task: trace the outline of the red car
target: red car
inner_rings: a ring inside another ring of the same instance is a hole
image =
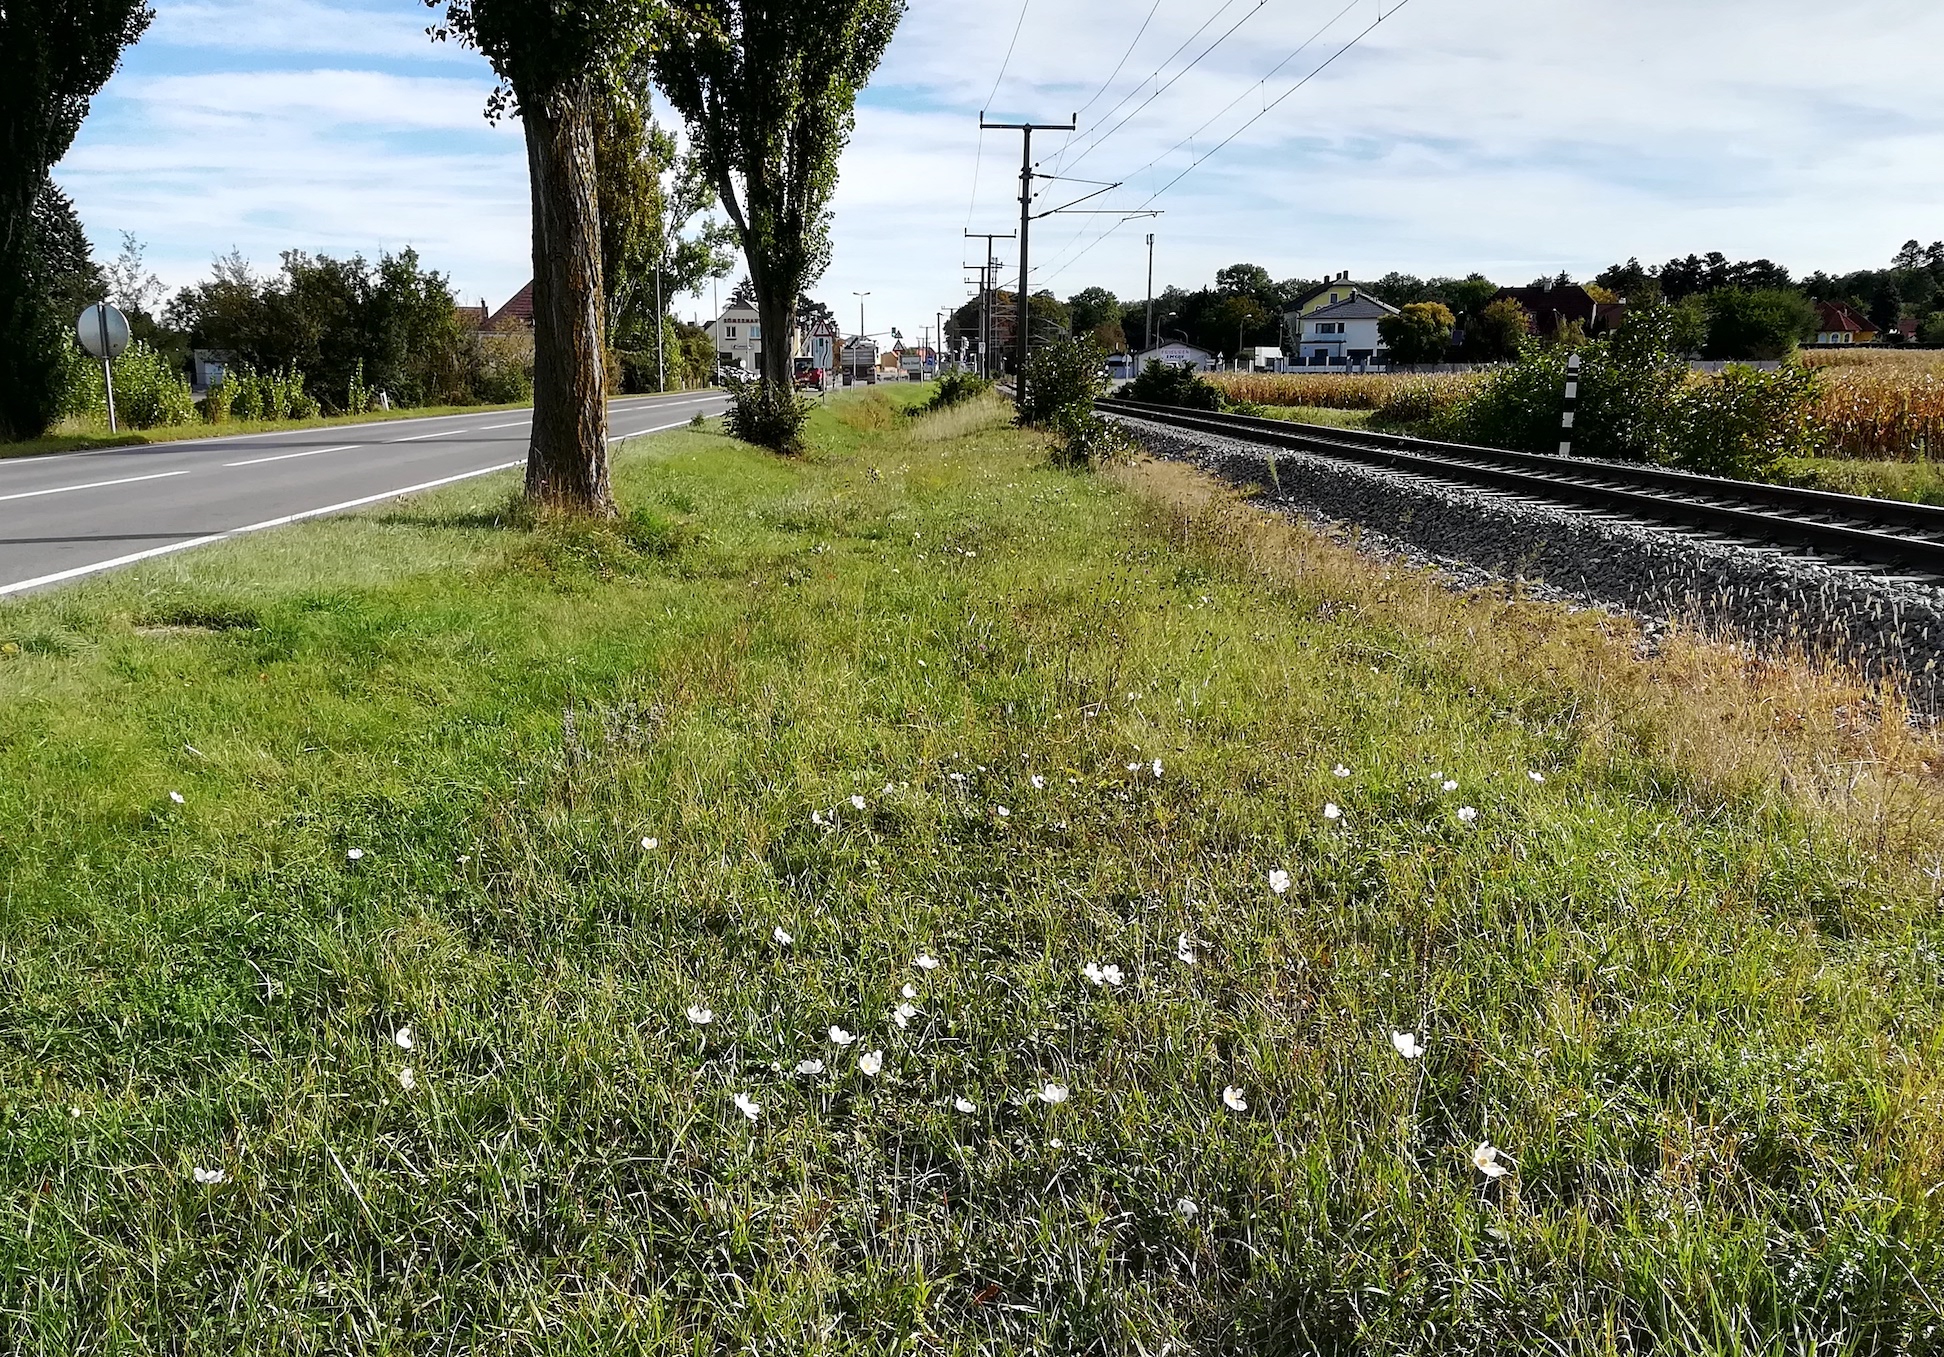
[[[825,385],[825,373],[823,369],[814,367],[807,367],[796,371],[794,384],[797,389],[811,389],[821,391]]]

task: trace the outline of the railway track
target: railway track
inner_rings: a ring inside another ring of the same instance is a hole
[[[1713,540],[1781,548],[1821,559],[1851,562],[1944,585],[1944,508],[1706,476],[1665,469],[1447,443],[1362,430],[1345,430],[1242,415],[1199,412],[1116,399],[1097,401],[1099,411],[1248,443],[1403,471],[1437,481],[1485,487],[1552,504],[1571,504],[1710,535]]]

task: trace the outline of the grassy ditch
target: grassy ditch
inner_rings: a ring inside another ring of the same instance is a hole
[[[670,1352],[1919,1351],[1936,1316],[1944,1107],[1940,1094],[1939,751],[1869,690],[1675,638],[1650,654],[1627,625],[1506,596],[1462,596],[1257,514],[1176,468],[1140,465],[1105,480],[1056,472],[995,399],[913,420],[917,390],[832,399],[812,414],[810,456],[789,463],[689,430],[634,445],[618,459],[619,525],[566,528],[507,511],[510,476],[211,548],[0,608],[0,1091],[0,1320],[16,1353]]]

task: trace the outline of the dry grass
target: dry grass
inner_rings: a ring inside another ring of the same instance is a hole
[[[1521,694],[1568,691],[1574,695],[1578,726],[1591,753],[1620,751],[1667,762],[1734,795],[1767,785],[1809,813],[1835,818],[1875,852],[1933,858],[1944,849],[1944,741],[1933,724],[1915,716],[1894,689],[1804,656],[1767,657],[1678,628],[1649,647],[1632,619],[1533,601],[1499,591],[1452,592],[1434,571],[1374,566],[1370,558],[1305,526],[1257,511],[1221,482],[1178,464],[1144,459],[1114,474],[1148,498],[1174,538],[1204,551],[1222,551],[1248,573],[1314,591],[1379,626],[1430,639],[1438,663],[1468,673],[1482,694],[1496,692],[1515,705]]]

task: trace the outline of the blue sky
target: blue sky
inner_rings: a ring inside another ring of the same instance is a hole
[[[1944,90],[1933,64],[1944,43],[1944,5],[1911,0],[1180,0],[915,0],[860,113],[837,197],[834,264],[816,292],[849,318],[866,289],[868,328],[917,331],[962,297],[963,230],[1017,227],[1018,134],[977,132],[978,114],[1053,122],[1081,110],[1081,133],[1035,143],[1045,170],[1126,184],[1093,205],[1165,209],[1154,223],[1068,216],[1035,224],[1034,283],[1064,295],[1096,283],[1132,299],[1144,291],[1145,231],[1156,232],[1156,284],[1201,285],[1228,262],[1259,262],[1278,277],[1481,271],[1510,284],[1564,268],[1582,277],[1632,254],[1650,263],[1698,249],[1774,258],[1800,271],[1880,265],[1907,237],[1944,238]],[[194,281],[232,247],[268,271],[282,249],[373,254],[410,245],[451,278],[462,300],[499,303],[529,277],[525,164],[517,128],[484,123],[491,74],[477,56],[424,38],[429,11],[407,0],[155,0],[159,18],[104,92],[56,178],[73,194],[99,253],[113,254],[125,229],[149,244],[149,263],[172,288]],[[708,313],[707,296],[678,303],[683,314]]]

